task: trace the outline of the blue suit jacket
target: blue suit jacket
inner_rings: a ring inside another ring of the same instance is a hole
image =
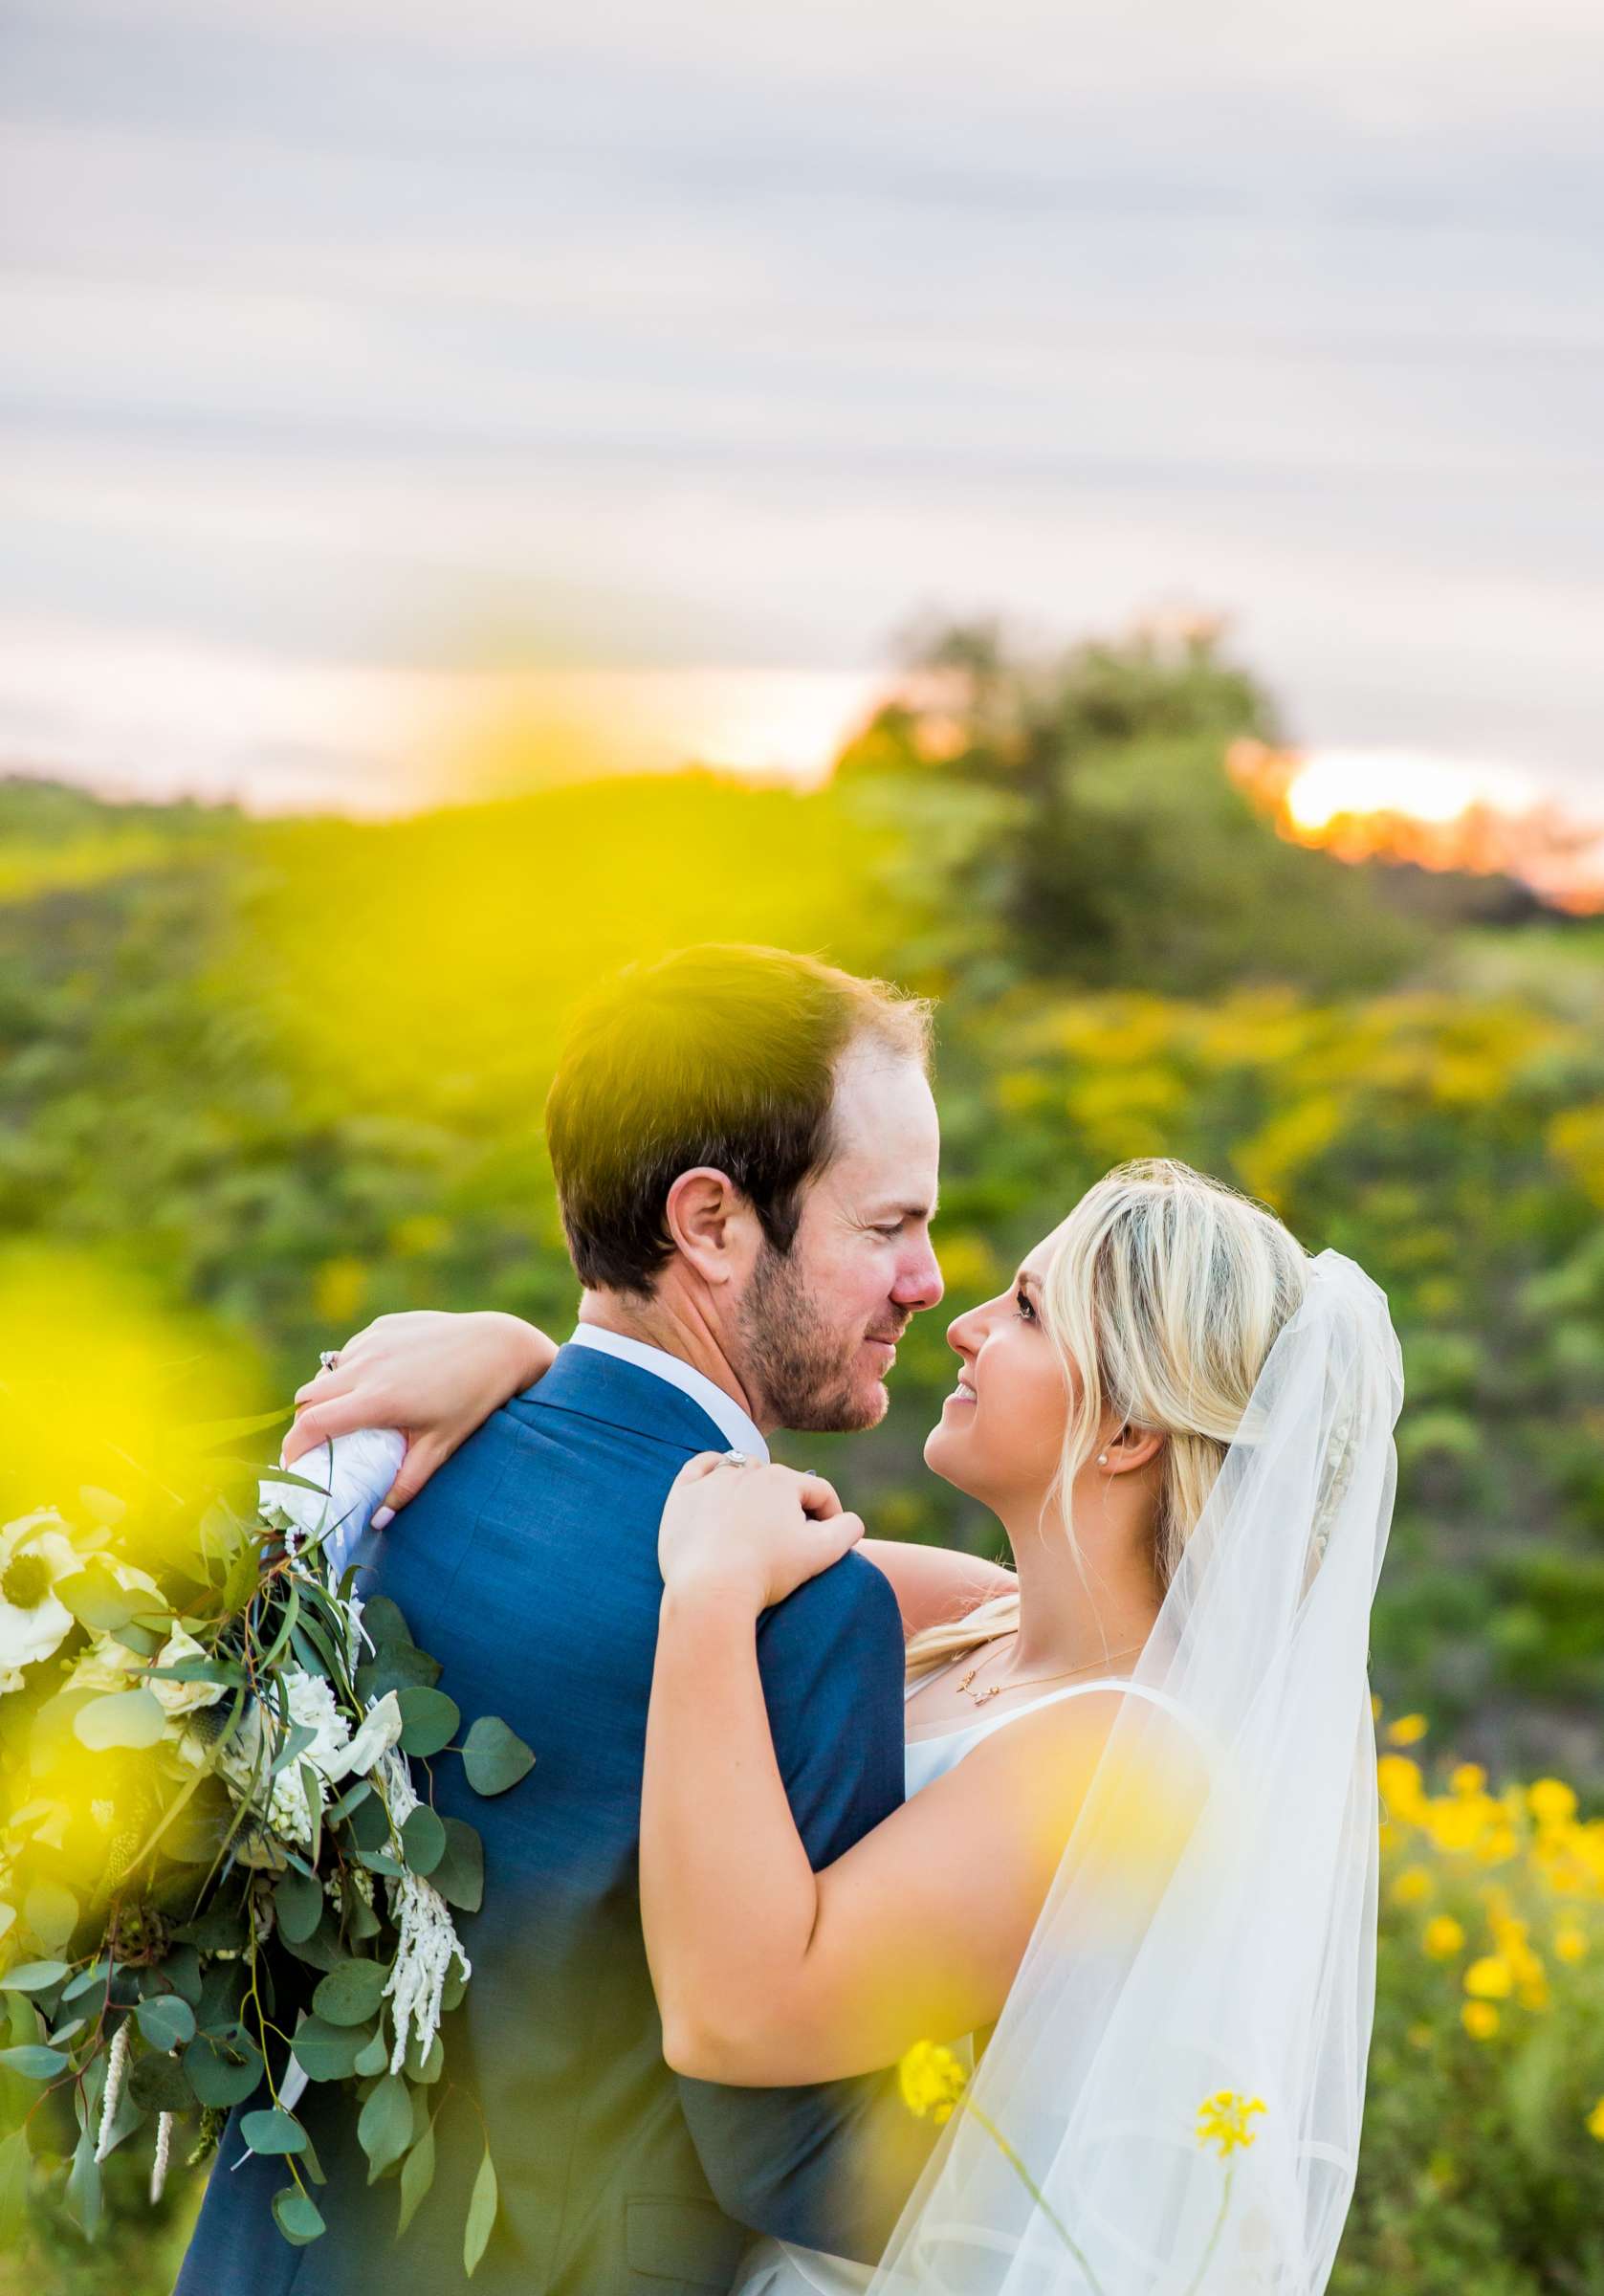
[[[486,1422],[362,1558],[371,1566],[363,1585],[395,1600],[470,1724],[481,1713],[500,1714],[536,1752],[537,1766],[513,1791],[486,1802],[472,1794],[454,1755],[434,1761],[436,1806],[481,1830],[486,1865],[483,1911],[457,1919],[474,1972],[464,2005],[447,2020],[447,2078],[457,2085],[436,2123],[436,2183],[398,2250],[394,2177],[371,2188],[340,2089],[313,2086],[300,2108],[330,2179],[319,2195],[329,2231],[303,2251],[284,2244],[268,2213],[283,2164],[248,2158],[231,2123],[179,2284],[179,2296],[363,2296],[390,2277],[420,2292],[462,2285],[462,2225],[484,2138],[467,2088],[484,2110],[499,2179],[500,2219],[472,2285],[490,2296],[670,2296],[673,2289],[725,2289],[753,2229],[868,2262],[877,2257],[929,2148],[928,2131],[901,2107],[893,2074],[790,2090],[729,2089],[679,2079],[665,2066],[639,1921],[637,1859],[644,1739],[661,1593],[655,1536],[669,1487],[689,1455],[725,1442],[693,1400],[648,1372],[590,1349],[565,1348],[545,1379]],[[881,1573],[851,1555],[760,1620],[758,1648],[777,1753],[800,1828],[816,1866],[835,1859],[903,1799],[902,1637],[893,1597]]]

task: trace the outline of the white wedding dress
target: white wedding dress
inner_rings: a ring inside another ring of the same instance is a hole
[[[730,2296],[861,2296],[875,2277],[872,2268],[848,2260],[764,2238],[743,2257]],[[1113,1687],[1166,1702],[1160,1694],[1119,1678],[1103,1678],[1055,1690],[998,1714],[908,1742],[906,1752],[906,1793],[909,1799],[952,1770],[978,1742],[1014,1720],[1063,1700]],[[908,1698],[943,1677],[926,1673],[909,1689]],[[958,2055],[974,2062],[968,2038],[956,2044]],[[967,1651],[941,1673],[950,1672],[974,1655]]]

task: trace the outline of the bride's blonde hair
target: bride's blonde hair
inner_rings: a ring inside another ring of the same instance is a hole
[[[1041,1287],[1042,1320],[1079,1399],[1066,1416],[1063,1451],[1042,1512],[1057,1506],[1073,1549],[1070,1490],[1109,1412],[1135,1427],[1163,1434],[1160,1490],[1153,1528],[1155,1585],[1166,1590],[1219,1471],[1273,1344],[1305,1294],[1310,1262],[1302,1247],[1271,1211],[1181,1162],[1159,1159],[1131,1162],[1109,1173],[1084,1196],[1061,1229]],[[1012,1593],[982,1604],[962,1620],[927,1629],[909,1642],[908,1667],[917,1672],[1018,1627],[1019,1601]]]

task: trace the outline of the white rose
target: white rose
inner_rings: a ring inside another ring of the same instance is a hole
[[[225,1685],[203,1680],[187,1682],[151,1678],[147,1685],[169,1717],[177,1717],[216,1703],[225,1695]],[[182,1625],[176,1625],[151,1664],[157,1667],[167,1667],[188,1659],[206,1658],[207,1651]]]

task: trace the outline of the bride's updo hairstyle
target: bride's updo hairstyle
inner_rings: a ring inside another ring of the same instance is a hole
[[[1077,1475],[1093,1454],[1106,1415],[1162,1436],[1159,1492],[1152,1528],[1154,1584],[1166,1591],[1238,1431],[1271,1348],[1303,1299],[1311,1262],[1285,1225],[1267,1209],[1176,1159],[1144,1159],[1117,1167],[1089,1189],[1060,1228],[1040,1287],[1043,1323],[1061,1359],[1074,1405],[1067,1411],[1062,1456],[1042,1511],[1059,1510],[1072,1547],[1076,1543],[1070,1497]],[[1008,1631],[1018,1624],[1018,1597],[1010,1594],[978,1607],[961,1622],[926,1630],[909,1643],[908,1666],[918,1670]]]

